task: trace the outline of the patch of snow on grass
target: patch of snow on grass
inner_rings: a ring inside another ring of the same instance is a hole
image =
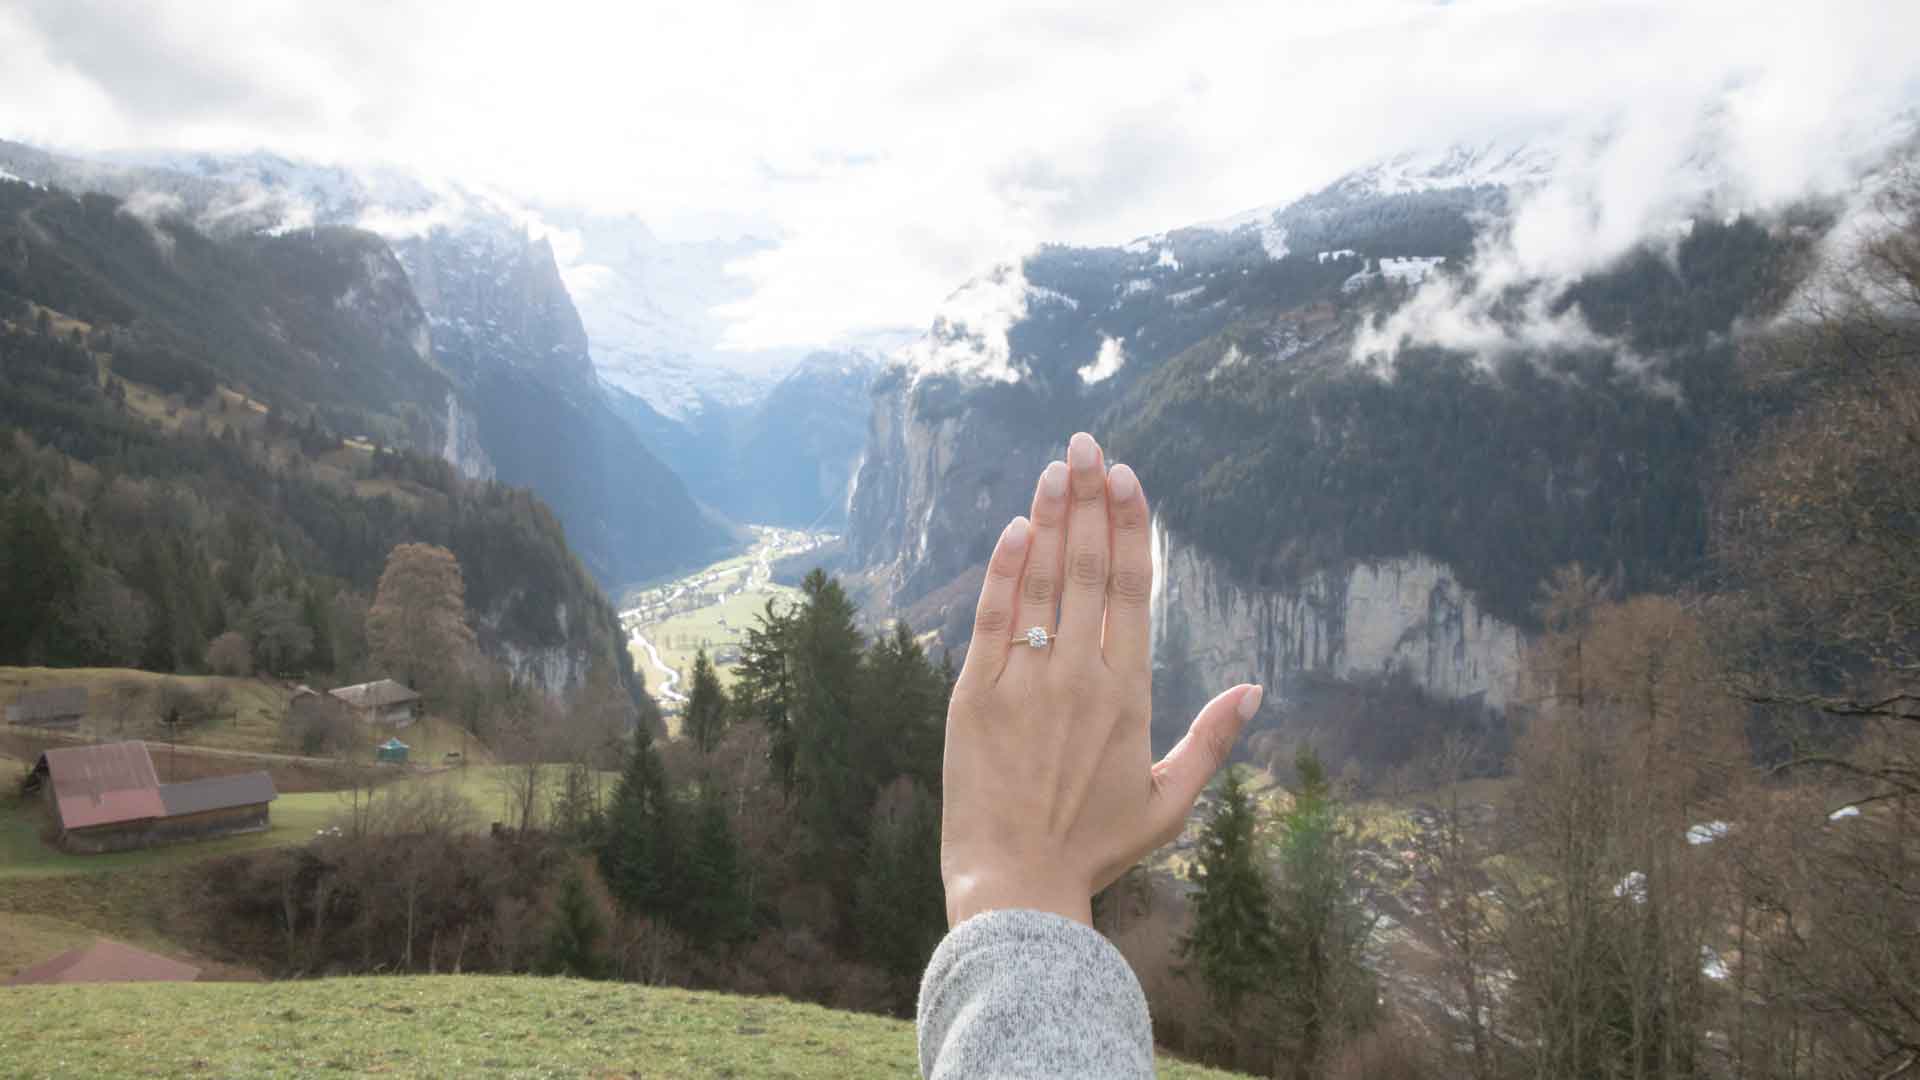
[[[1698,846],[1708,844],[1725,837],[1731,830],[1731,823],[1716,820],[1690,827],[1686,833],[1687,842],[1691,845]]]
[[[1647,897],[1645,873],[1636,870],[1629,873],[1614,886],[1612,893],[1615,898],[1630,898],[1636,903],[1644,903]]]
[[[1835,822],[1850,818],[1858,817],[1861,811],[1857,806],[1849,805],[1830,813],[1828,820]]]
[[[1724,981],[1730,977],[1730,972],[1719,954],[1711,946],[1701,945],[1701,972],[1703,976],[1716,981]]]

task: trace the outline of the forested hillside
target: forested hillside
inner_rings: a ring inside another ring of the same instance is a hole
[[[683,483],[615,412],[593,369],[586,334],[547,239],[532,237],[512,210],[472,193],[435,191],[408,177],[306,165],[269,154],[165,156],[145,166],[67,157],[0,140],[0,164],[41,187],[15,186],[8,207],[18,212],[16,255],[39,249],[29,272],[34,287],[71,302],[87,298],[108,313],[138,310],[144,337],[196,344],[231,382],[260,399],[340,409],[332,428],[445,459],[469,477],[498,478],[535,491],[567,525],[574,549],[603,588],[613,589],[703,562],[736,541],[727,524],[699,510]]]
[[[340,229],[216,242],[179,223],[149,224],[105,196],[81,197],[0,181],[0,361],[8,388],[0,398],[0,475],[5,475],[6,633],[0,652],[7,663],[138,665],[160,670],[204,670],[208,643],[227,630],[278,634],[295,642],[274,665],[281,673],[363,671],[365,610],[388,553],[398,543],[418,541],[447,546],[460,558],[484,648],[521,674],[560,673],[554,693],[582,686],[593,671],[638,691],[612,612],[548,508],[526,491],[464,479],[446,462],[411,449],[445,435],[422,402],[444,397],[447,378],[422,355],[424,322],[397,263],[377,238]]]

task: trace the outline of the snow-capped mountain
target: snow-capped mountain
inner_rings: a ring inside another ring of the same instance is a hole
[[[1280,688],[1398,678],[1435,699],[1498,706],[1508,697],[1536,583],[1564,562],[1625,567],[1649,581],[1687,572],[1700,549],[1702,462],[1722,417],[1710,404],[1738,391],[1725,376],[1730,334],[1771,317],[1819,234],[1816,215],[1730,214],[1711,158],[1689,155],[1674,193],[1629,203],[1634,216],[1602,214],[1615,173],[1592,167],[1604,150],[1548,140],[1448,148],[1385,158],[1283,204],[1106,247],[1049,246],[972,279],[950,296],[919,341],[895,353],[880,378],[848,526],[849,562],[864,569],[867,606],[965,641],[971,587],[1001,525],[1028,507],[1034,477],[1076,428],[1102,434],[1115,460],[1130,460],[1156,498],[1157,630],[1168,684],[1207,690],[1248,678]],[[1523,249],[1558,227],[1556,262]]]
[[[573,241],[509,199],[457,185],[428,182],[388,170],[324,167],[264,153],[230,156],[146,153],[87,161],[0,142],[0,165],[45,183],[119,196],[133,214],[180,217],[217,236],[289,235],[348,226],[385,242],[404,270],[405,283],[427,320],[418,350],[453,383],[455,391],[433,405],[419,449],[438,452],[463,472],[532,488],[554,508],[586,564],[609,587],[640,580],[710,556],[731,541],[727,529],[699,511],[679,477],[656,460],[637,434],[617,414],[593,367],[589,339],[562,276],[557,251]],[[357,299],[349,288],[335,302],[350,307]]]

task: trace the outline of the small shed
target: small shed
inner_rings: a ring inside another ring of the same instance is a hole
[[[390,737],[386,742],[379,745],[376,749],[377,760],[383,763],[402,764],[407,764],[410,746],[395,737]]]
[[[121,943],[101,939],[90,945],[68,951],[19,972],[0,985],[13,986],[49,984],[154,981],[195,981],[201,972],[199,968]]]
[[[422,709],[422,697],[404,685],[389,679],[382,679],[371,682],[338,688],[329,691],[330,696],[346,705],[358,719],[365,723],[378,723],[396,727],[406,727],[418,718]]]
[[[85,686],[71,686],[21,693],[5,708],[7,724],[65,728],[75,728],[86,715],[88,694]]]

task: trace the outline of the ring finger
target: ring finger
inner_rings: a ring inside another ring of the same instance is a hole
[[[1032,652],[1023,638],[1029,628],[1040,627],[1050,638],[1056,633],[1058,607],[1065,552],[1065,530],[1068,508],[1068,469],[1063,461],[1055,461],[1046,466],[1037,483],[1031,509],[1032,532],[1031,545],[1019,593],[1019,610],[1014,626],[1016,652],[1009,664]]]

